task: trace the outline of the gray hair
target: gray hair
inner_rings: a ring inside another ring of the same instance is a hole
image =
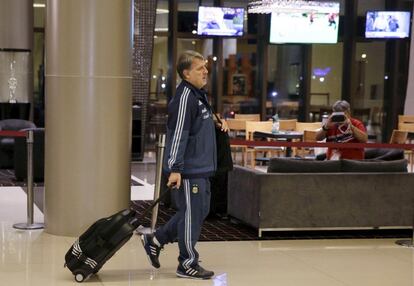
[[[184,76],[183,71],[187,69],[190,69],[194,58],[197,58],[201,60],[204,60],[204,58],[200,53],[190,50],[186,50],[188,51],[184,51],[179,57],[179,58],[177,62],[177,72],[181,78],[182,79],[184,79]]]
[[[350,112],[350,105],[347,101],[343,100],[338,100],[340,101],[337,101],[333,104],[332,109],[335,112],[346,112],[346,111]]]

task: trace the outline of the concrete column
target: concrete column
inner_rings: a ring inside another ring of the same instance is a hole
[[[33,1],[23,0],[0,0],[0,49],[25,50],[31,50],[33,43]]]
[[[33,101],[33,77],[32,60],[33,38],[33,1],[29,0],[0,0],[0,102],[8,102],[10,98],[10,93],[9,82],[10,78],[14,78],[16,82],[13,99],[20,103]]]
[[[132,26],[132,4],[130,0],[117,1],[109,0],[48,0],[46,18],[46,95],[45,198],[45,218],[46,232],[57,235],[78,236],[92,223],[99,218],[109,215],[128,206],[130,199],[130,157],[131,135],[131,92]]]

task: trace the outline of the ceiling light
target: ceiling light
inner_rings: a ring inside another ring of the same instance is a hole
[[[167,9],[163,9],[157,8],[156,10],[156,14],[166,14],[170,11]]]

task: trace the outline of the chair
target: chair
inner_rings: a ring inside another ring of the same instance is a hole
[[[408,136],[408,131],[404,130],[396,130],[394,129],[391,136],[390,140],[390,144],[404,144],[407,142]],[[414,161],[413,154],[413,150],[405,150],[404,153],[408,158],[411,170],[413,170],[413,165]],[[406,123],[404,124],[408,124],[410,123]]]
[[[270,132],[271,132],[273,122],[271,121],[246,121],[246,132],[245,139],[248,140],[253,140],[253,134],[255,131]]]
[[[273,122],[271,121],[246,121],[246,137],[245,135],[246,140],[253,140],[253,133],[257,131],[267,132],[271,132]],[[257,151],[258,152],[262,152],[266,153],[269,152],[271,153],[276,152],[278,155],[282,153],[284,148],[280,147],[256,146],[258,147],[250,147],[246,149],[246,158],[248,153],[252,154],[251,155],[251,167],[255,169]],[[247,157],[245,161],[247,164]]]
[[[14,152],[15,138],[11,137],[0,137],[0,168],[13,168],[14,160]],[[36,128],[35,124],[29,121],[21,119],[6,119],[0,121],[0,130],[15,131],[19,131],[25,129],[32,128]]]
[[[398,130],[405,131],[407,131],[407,133],[414,133],[414,123],[403,122],[399,122],[398,125]],[[412,137],[407,138],[409,139],[409,140],[411,144]]]
[[[404,122],[400,122],[398,125],[398,130],[408,131],[410,132],[414,132],[414,123]]]
[[[317,137],[316,139],[318,131],[316,130],[304,130],[303,139],[304,142],[317,142]]]
[[[261,120],[260,115],[261,114],[237,114],[236,112],[234,119],[244,120],[253,121],[259,121]]]
[[[228,126],[230,131],[235,133],[235,136],[236,138],[239,132],[243,132],[244,133],[246,129],[246,120],[236,119],[231,119],[231,118],[226,120]]]
[[[407,140],[408,132],[406,131],[398,130],[394,129],[391,136],[389,144],[405,144],[406,140]]]
[[[399,125],[401,123],[414,123],[414,115],[398,115],[398,121]]]
[[[322,127],[321,122],[296,122],[295,131],[302,132],[303,132],[306,130],[316,130]]]
[[[232,119],[228,119],[226,120],[229,130],[229,136],[232,138],[238,138],[242,133],[244,137],[245,136],[246,128],[246,120]],[[232,152],[233,156],[233,160],[235,163],[236,159],[236,155],[239,150],[241,151],[242,155],[242,163],[244,166],[245,160],[245,158],[246,146],[242,145],[230,145]]]
[[[296,122],[295,131],[305,133],[306,129],[308,131],[314,131],[320,128],[321,128],[322,124],[321,122]],[[297,150],[298,152],[297,148],[294,148],[293,150],[296,155]]]
[[[406,142],[410,143],[411,144],[413,143],[414,125],[414,123],[402,122],[403,123],[399,123],[398,128],[399,130],[408,132],[407,133],[407,138]],[[408,157],[410,165],[411,171],[413,171],[414,158],[413,151],[414,150],[405,150],[405,153]],[[405,120],[412,120],[407,117],[406,115],[407,119]]]
[[[314,130],[304,130],[303,133],[303,142],[317,142],[316,136],[317,136],[318,131]],[[303,148],[297,148],[296,153],[299,156],[303,157],[307,155],[314,155],[314,148],[312,147],[305,147]]]
[[[279,120],[279,130],[287,131],[291,131],[295,130],[296,126],[297,119],[283,119]]]

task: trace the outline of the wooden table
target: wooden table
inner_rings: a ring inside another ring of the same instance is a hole
[[[258,131],[254,132],[253,137],[259,139],[267,138],[274,139],[283,139],[289,142],[290,142],[294,139],[297,139],[302,140],[303,138],[303,132],[291,131],[281,131],[276,133],[268,132],[267,132]],[[286,157],[291,157],[292,155],[292,149],[289,145],[286,148]]]

